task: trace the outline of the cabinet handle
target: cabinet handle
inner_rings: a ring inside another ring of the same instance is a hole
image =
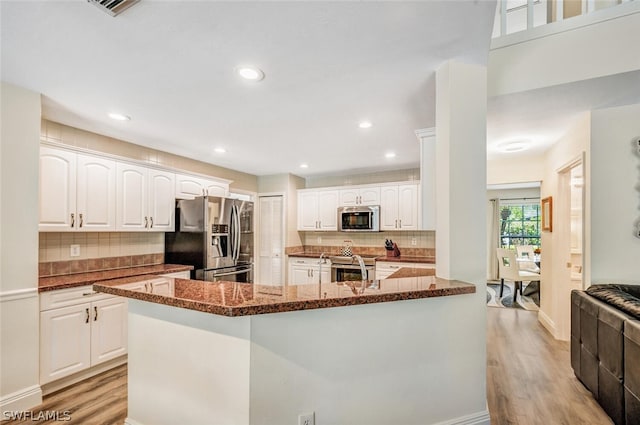
[[[148,283],[149,282],[145,282],[145,292],[149,292]]]
[[[93,291],[88,293],[83,293],[82,296],[90,296],[95,294],[98,292]]]
[[[149,287],[148,291],[149,293],[153,293],[153,282],[149,282],[148,285],[149,283]]]
[[[145,223],[145,228],[148,228],[148,217],[146,216],[144,217]]]
[[[402,228],[401,218],[399,221],[399,228]]]
[[[396,218],[395,223],[395,227],[397,230],[398,226],[398,221]]]
[[[89,309],[90,308],[86,308],[86,316],[85,323],[89,323],[90,316]]]
[[[150,217],[150,228],[153,228],[153,217]]]
[[[302,260],[296,260],[296,263],[303,263],[306,261]]]
[[[73,213],[71,213],[71,225],[69,226],[74,227],[75,223],[75,214]]]
[[[314,270],[312,269],[310,269],[311,275],[312,278],[314,275],[313,271],[314,273]]]
[[[94,317],[94,321],[97,321],[98,317],[98,313],[97,306],[94,306],[94,313],[95,313]]]
[[[82,228],[83,226],[83,215],[81,212],[79,215],[79,227]]]

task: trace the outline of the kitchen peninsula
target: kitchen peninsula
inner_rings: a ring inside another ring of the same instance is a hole
[[[468,388],[485,383],[465,380],[468,371],[478,366],[472,348],[476,342],[464,331],[466,310],[475,303],[475,285],[404,270],[400,275],[407,277],[361,282],[324,283],[320,285],[270,286],[225,282],[209,282],[152,276],[123,278],[94,284],[95,291],[129,297],[129,399],[127,424],[296,424],[299,415],[315,412],[315,424],[426,424],[443,422],[463,415],[454,400],[467,397]],[[144,281],[169,280],[168,291],[160,294],[148,292]]]

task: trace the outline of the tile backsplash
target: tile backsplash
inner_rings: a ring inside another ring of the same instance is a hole
[[[384,249],[384,243],[386,239],[390,239],[397,244],[400,249],[418,249],[423,248],[435,249],[435,231],[399,231],[397,232],[389,231],[387,232],[355,233],[337,232],[304,232],[304,238],[303,242],[305,246],[341,246],[345,244],[345,241],[351,241],[352,246]],[[411,243],[415,241],[415,246]]]
[[[164,252],[164,233],[159,232],[39,232],[39,262],[49,262],[114,257],[151,254]],[[71,257],[70,252],[71,245],[80,245],[80,255],[76,257]]]

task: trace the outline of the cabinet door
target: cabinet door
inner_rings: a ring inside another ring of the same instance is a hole
[[[318,199],[317,192],[298,192],[298,230],[305,231],[314,230],[318,230]],[[337,215],[337,208],[336,213]]]
[[[418,230],[419,207],[418,206],[418,185],[400,185],[398,188],[398,221],[400,230]]]
[[[360,205],[370,206],[375,205],[380,205],[380,187],[371,187],[367,188],[361,188],[359,197]]]
[[[301,285],[309,283],[311,278],[309,267],[304,260],[294,259],[290,259],[289,264],[289,268],[288,285]]]
[[[117,297],[91,303],[91,364],[92,366],[106,361],[127,353],[127,299],[120,297]]]
[[[74,229],[77,221],[76,212],[76,153],[42,147],[40,147],[40,167],[39,202],[40,213],[39,218],[39,231],[69,231]]]
[[[206,190],[205,183],[202,179],[192,176],[177,174],[175,175],[176,180],[175,195],[176,199],[193,199],[198,196],[204,196]]]
[[[148,174],[149,184],[149,206],[148,210],[149,220],[149,225],[148,229],[152,231],[174,231],[175,199],[175,185],[174,181],[175,175],[172,173],[150,169]]]
[[[205,191],[208,196],[213,196],[226,197],[228,194],[228,185],[223,184],[218,182],[210,181],[206,181]]]
[[[380,205],[380,230],[398,230],[398,186],[381,186]]]
[[[154,294],[163,295],[169,296],[173,294],[174,282],[172,279],[155,279],[150,282],[150,292]]]
[[[359,201],[360,191],[357,189],[345,189],[339,191],[339,206],[354,206],[358,205]]]
[[[149,223],[147,210],[148,206],[148,192],[147,169],[143,167],[121,163],[117,163],[116,182],[116,229],[124,231],[143,231],[147,230]]]
[[[337,219],[338,197],[338,190],[334,190],[330,191],[318,191],[318,219],[320,223],[320,229],[327,231],[337,231]]]
[[[90,367],[91,355],[90,349],[91,337],[91,315],[89,302],[77,305],[45,311],[40,313],[40,384],[47,383],[72,374]]]
[[[112,231],[116,228],[115,224],[116,204],[115,198],[116,194],[116,161],[86,155],[78,154],[77,159],[77,226],[77,230],[90,231]]]

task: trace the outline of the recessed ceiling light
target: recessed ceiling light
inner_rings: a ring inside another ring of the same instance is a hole
[[[123,121],[127,121],[131,120],[131,117],[123,114],[117,113],[109,113],[108,116],[113,119],[116,120]]]
[[[372,127],[372,123],[368,121],[364,121],[359,123],[359,128],[366,129],[367,129]]]
[[[265,75],[263,71],[258,68],[254,67],[246,66],[242,66],[237,68],[236,69],[237,73],[243,78],[247,80],[254,81],[259,81],[263,79]]]
[[[393,152],[389,152],[385,154],[385,157],[388,158],[392,158],[396,157],[396,154]]]
[[[308,168],[308,164],[304,163],[302,163],[301,165],[300,163],[300,168],[306,168],[304,169]]]
[[[215,148],[214,151],[217,153],[226,153],[226,149],[221,147],[217,147],[219,148]]]
[[[522,141],[512,141],[499,144],[497,147],[501,152],[510,153],[516,152],[523,151],[529,148],[531,144],[529,141],[524,140]]]

